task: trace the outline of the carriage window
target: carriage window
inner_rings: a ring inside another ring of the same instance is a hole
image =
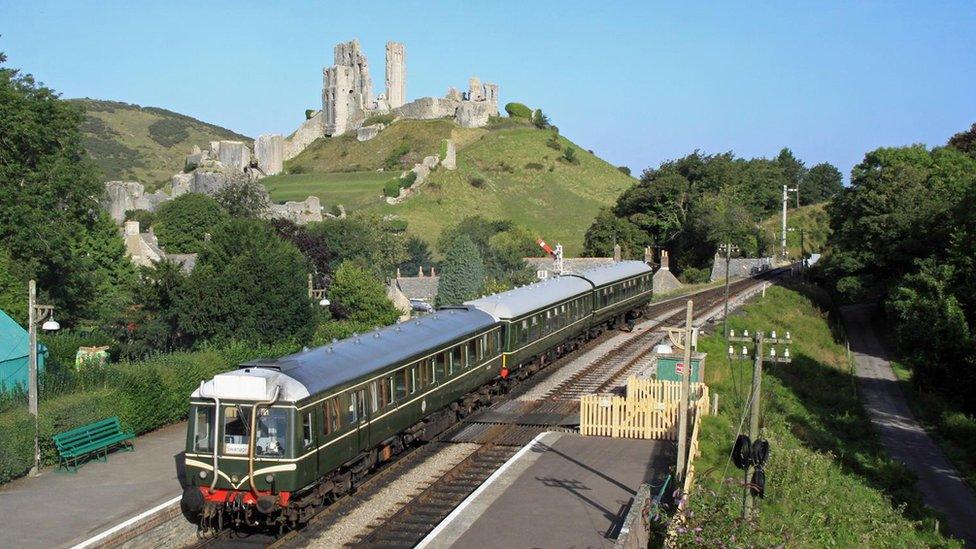
[[[466,365],[468,367],[474,366],[477,362],[478,358],[477,340],[473,339],[467,342]]]
[[[358,419],[359,416],[357,412],[358,408],[357,401],[357,395],[355,391],[349,393],[349,405],[347,415],[347,422],[345,423],[351,424],[355,423]]]
[[[410,368],[410,393],[413,394],[417,389],[417,382],[418,384],[417,374],[418,366],[414,365],[414,366]]]
[[[394,379],[392,375],[384,379],[384,401],[386,405],[392,404],[394,400],[394,396],[395,392],[394,387]]]
[[[461,370],[463,365],[462,360],[462,353],[461,346],[456,346],[451,349],[451,354],[450,373],[454,373],[457,371]]]
[[[303,448],[309,447],[312,443],[312,417],[310,412],[302,415],[302,440]]]
[[[338,397],[337,397],[326,400],[323,404],[323,416],[324,420],[323,431],[326,436],[339,429],[339,410]]]
[[[402,370],[397,372],[394,376],[396,387],[396,399],[398,400],[403,399],[406,395],[406,390],[407,374],[406,370]]]
[[[445,377],[446,373],[446,365],[448,361],[448,352],[442,352],[434,355],[434,381],[438,381]]]
[[[371,409],[374,413],[378,410],[381,405],[385,405],[386,404],[380,400],[382,396],[380,387],[382,383],[379,381],[373,381],[370,385]]]
[[[479,338],[478,345],[478,361],[483,360],[487,351],[488,345],[488,341],[489,335],[485,334]]]
[[[213,420],[213,411],[215,409],[211,406],[196,406],[194,416],[194,450],[199,451],[213,452],[212,442]]]

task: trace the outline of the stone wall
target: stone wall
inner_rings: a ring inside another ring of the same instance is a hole
[[[475,128],[487,125],[491,111],[491,106],[488,102],[484,101],[475,102],[471,101],[462,101],[456,111],[455,120],[461,127],[468,128]]]
[[[357,141],[363,142],[375,138],[381,130],[385,128],[385,124],[379,123],[381,124],[376,124],[362,127],[357,130]]]
[[[120,224],[124,221],[126,211],[139,209],[153,211],[162,203],[170,198],[160,190],[150,194],[145,193],[143,185],[137,182],[109,181],[105,183],[106,193],[102,205],[116,223]]]
[[[250,150],[242,141],[227,141],[224,140],[211,143],[211,153],[224,167],[236,170],[243,170],[251,165]]]
[[[405,104],[393,110],[394,113],[403,118],[426,120],[451,117],[454,117],[460,102],[445,98],[424,97]]]
[[[406,101],[406,80],[405,57],[405,47],[402,43],[388,42],[386,46],[386,93],[385,97],[388,109],[393,109],[402,106]]]
[[[456,146],[453,140],[446,140],[446,150],[444,159],[442,159],[441,164],[447,170],[456,170]]]
[[[772,267],[772,258],[766,257],[761,258],[733,258],[730,260],[729,267],[730,278],[744,278],[755,275]],[[726,268],[726,259],[717,254],[713,260],[713,264],[711,272],[710,280],[715,281],[720,280],[725,278]]]
[[[322,221],[323,217],[321,204],[319,198],[314,196],[308,196],[305,201],[289,201],[282,204],[271,204],[268,213],[268,217],[274,219],[282,218],[287,219],[297,224],[304,224]]]
[[[259,136],[254,145],[254,154],[256,158],[258,167],[264,175],[274,175],[279,173],[283,170],[284,148],[284,140],[282,136],[277,134]]]
[[[324,115],[321,110],[300,125],[293,134],[284,140],[284,149],[283,160],[288,160],[293,158],[299,154],[314,141],[324,136]]]

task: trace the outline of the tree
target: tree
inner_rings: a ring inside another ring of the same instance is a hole
[[[584,246],[582,255],[586,257],[613,257],[614,245],[620,245],[623,257],[635,257],[643,247],[646,238],[636,226],[626,218],[618,218],[609,210],[604,208],[600,210],[592,225],[588,228],[584,236]]]
[[[355,323],[366,328],[393,324],[400,317],[400,312],[386,296],[385,288],[368,270],[357,265],[353,262],[347,261],[339,265],[334,275],[328,294],[331,309],[335,318]]]
[[[157,221],[154,226],[154,230],[161,246],[170,253],[196,253],[203,251],[206,234],[211,234],[229,218],[227,213],[216,200],[203,194],[195,193],[186,193],[161,205],[156,212]]]
[[[141,358],[159,351],[170,351],[186,346],[185,336],[180,332],[178,303],[185,286],[187,277],[183,272],[180,263],[165,258],[151,266],[140,268],[140,282],[137,287],[135,299],[136,304],[129,308],[115,338],[119,344],[118,354],[129,359]]]
[[[486,272],[488,276],[503,283],[511,285],[520,285],[532,282],[534,278],[534,273],[529,267],[524,258],[541,256],[544,252],[537,244],[531,233],[523,227],[516,226],[496,234],[489,238],[490,261],[486,261]]]
[[[800,196],[801,204],[812,204],[831,200],[843,190],[843,180],[841,172],[831,164],[824,162],[814,166],[805,174],[800,187]]]
[[[395,220],[385,220],[377,216],[357,214],[343,219],[329,219],[307,226],[310,236],[317,239],[322,239],[331,254],[330,270],[334,271],[344,261],[356,261],[372,270],[377,278],[392,276],[397,266],[407,259],[403,229]]]
[[[79,268],[87,272],[93,291],[91,296],[78,310],[78,315],[103,325],[114,324],[132,301],[137,281],[136,269],[127,256],[125,247],[115,224],[105,212],[98,212],[89,229],[81,237],[76,255]]]
[[[536,109],[532,116],[532,121],[534,126],[539,129],[548,129],[553,127],[548,116],[540,109]]]
[[[6,250],[0,247],[0,309],[6,313],[17,322],[25,326],[28,320],[27,309],[27,283],[19,269]]]
[[[969,130],[955,134],[949,140],[948,145],[976,159],[976,123],[974,123]]]
[[[208,245],[203,248],[197,263],[177,301],[180,329],[193,339],[215,341],[243,340],[268,343],[282,341],[308,342],[314,330],[316,317],[307,293],[308,263],[296,247],[276,235],[267,222],[250,219],[233,219],[218,227]]]
[[[102,220],[97,204],[104,191],[82,146],[79,127],[83,120],[82,109],[60,99],[54,91],[36,83],[31,76],[5,66],[6,57],[0,52],[0,239],[24,279],[36,278],[44,299],[57,307],[59,320],[67,326],[91,314],[91,303],[99,298],[98,288],[104,286],[99,274],[89,270],[99,262],[89,261],[85,255],[96,242],[83,242],[87,233],[94,229],[103,237],[121,244],[121,237],[116,231],[109,234],[99,230]]]
[[[270,206],[270,199],[266,190],[256,182],[245,180],[232,180],[215,193],[213,197],[220,206],[232,217],[261,218],[266,214]]]
[[[620,166],[616,168],[618,169],[617,170],[624,174],[628,176],[630,176],[632,172],[630,168],[626,166]]]
[[[316,287],[326,287],[331,283],[333,253],[326,240],[311,232],[307,226],[298,224],[286,219],[273,219],[271,224],[278,235],[296,246],[310,264],[314,283]]]
[[[785,179],[784,183],[791,188],[801,188],[801,200],[803,190],[800,186],[806,172],[805,164],[795,157],[789,148],[783,148],[777,156],[776,163],[779,167]]]
[[[481,294],[485,281],[485,270],[481,255],[471,238],[464,233],[455,238],[448,248],[440,277],[437,297],[436,299],[438,306],[458,304],[470,299],[477,297]]]
[[[405,242],[405,246],[407,259],[399,265],[399,269],[402,275],[407,276],[415,276],[423,268],[425,272],[429,273],[434,263],[428,244],[421,238],[414,236],[408,236]]]

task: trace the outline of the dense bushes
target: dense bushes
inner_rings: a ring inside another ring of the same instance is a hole
[[[401,143],[390,152],[384,160],[384,169],[389,170],[393,170],[402,167],[402,157],[410,152],[410,146],[405,143]]]
[[[392,179],[384,184],[384,195],[388,197],[395,198],[399,196],[400,191],[401,187],[398,179]]]
[[[161,205],[156,212],[156,219],[154,230],[160,244],[168,253],[191,253],[200,252],[204,246],[205,234],[213,232],[214,228],[230,218],[227,213],[216,200],[206,195],[197,193],[187,193]]]
[[[171,147],[189,138],[188,123],[182,120],[169,118],[163,118],[152,123],[148,128],[149,135],[155,142],[164,147]]]
[[[504,107],[509,116],[515,118],[522,118],[531,119],[533,114],[533,110],[523,104],[514,102],[510,102]]]

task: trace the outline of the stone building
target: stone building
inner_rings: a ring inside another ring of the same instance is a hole
[[[147,233],[140,232],[140,223],[136,221],[125,221],[123,229],[123,234],[126,252],[131,261],[138,266],[151,266],[165,259],[169,259],[179,264],[184,273],[188,274],[194,268],[197,257],[197,253],[181,254],[168,254],[159,245],[159,243],[151,227]]]

